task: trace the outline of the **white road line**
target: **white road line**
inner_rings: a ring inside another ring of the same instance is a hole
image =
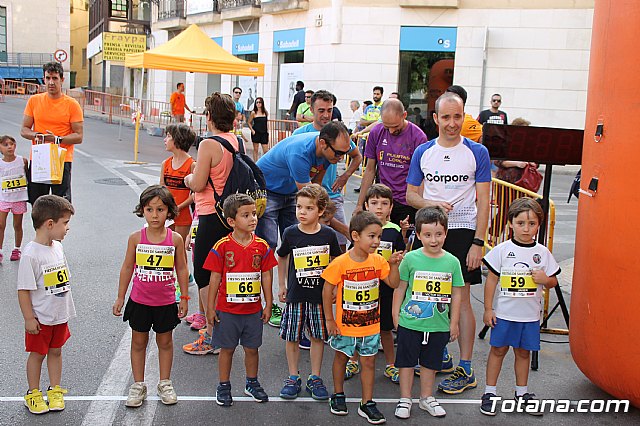
[[[97,395],[93,396],[65,396],[65,401],[84,401],[117,402],[126,401],[127,396],[116,396]],[[278,397],[270,397],[269,402],[284,403],[288,403],[292,404],[297,402],[308,403],[319,403],[326,404],[328,401],[318,401],[308,397],[299,397],[294,400],[288,400]],[[481,404],[481,400],[471,399],[448,399],[438,398],[437,401],[442,404]],[[216,400],[216,396],[182,396],[178,395],[178,401],[211,402]],[[0,397],[0,402],[17,402],[24,403],[24,397]],[[234,402],[247,402],[256,403],[250,396],[233,396]],[[375,398],[376,403],[388,403],[397,404],[398,398]],[[362,400],[359,398],[346,398],[347,403],[357,403]],[[156,402],[161,399],[157,396],[150,396],[147,397],[147,401],[152,401]],[[413,403],[419,403],[419,399],[413,399]],[[140,411],[138,410],[129,410],[132,411]]]
[[[92,402],[82,421],[82,426],[107,426],[112,424],[121,401],[119,396],[117,400],[112,397],[103,398],[109,395],[122,395],[126,390],[131,378],[130,355],[131,332],[128,327],[116,350],[113,358],[99,385],[95,399],[86,399]],[[157,349],[154,333],[150,333],[150,342],[147,352],[145,378],[148,384],[154,391],[159,378]],[[113,161],[99,159],[88,153],[76,148],[74,152],[92,160],[114,175],[120,178],[139,196],[142,190],[132,179],[114,169]],[[140,410],[136,413],[127,413],[127,419],[131,421],[124,424],[152,424],[157,406],[157,398],[151,397],[152,403],[146,404],[144,410]]]
[[[119,172],[112,167],[105,161],[98,159],[91,155],[81,150],[74,148],[74,152],[91,159],[106,169],[111,173],[125,181],[129,187],[133,190],[135,194],[139,196],[141,194],[142,190],[134,181],[125,175]]]

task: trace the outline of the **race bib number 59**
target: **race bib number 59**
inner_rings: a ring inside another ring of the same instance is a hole
[[[516,268],[502,268],[500,275],[500,295],[508,297],[535,297],[538,288],[537,284],[533,281],[532,274],[530,269]]]

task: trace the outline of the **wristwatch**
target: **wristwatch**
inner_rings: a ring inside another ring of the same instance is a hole
[[[485,243],[482,239],[478,238],[474,238],[472,242],[473,245],[476,245],[482,247],[486,244]]]

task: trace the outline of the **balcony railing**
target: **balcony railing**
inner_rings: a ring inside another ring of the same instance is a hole
[[[170,19],[177,18],[186,18],[186,13],[185,0],[160,0],[158,4],[158,20]]]
[[[219,0],[220,10],[250,6],[255,7],[260,7],[260,0]]]
[[[41,67],[44,63],[50,62],[54,60],[53,54],[49,53],[25,53],[21,52],[17,53],[12,53],[0,52],[0,62],[5,63],[5,65],[28,66],[37,66]]]

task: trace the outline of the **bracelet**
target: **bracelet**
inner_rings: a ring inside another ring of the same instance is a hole
[[[478,238],[474,238],[472,242],[472,244],[482,247],[486,244],[485,243],[482,239]]]
[[[186,295],[181,295],[180,298],[182,300],[191,300],[190,296]]]

